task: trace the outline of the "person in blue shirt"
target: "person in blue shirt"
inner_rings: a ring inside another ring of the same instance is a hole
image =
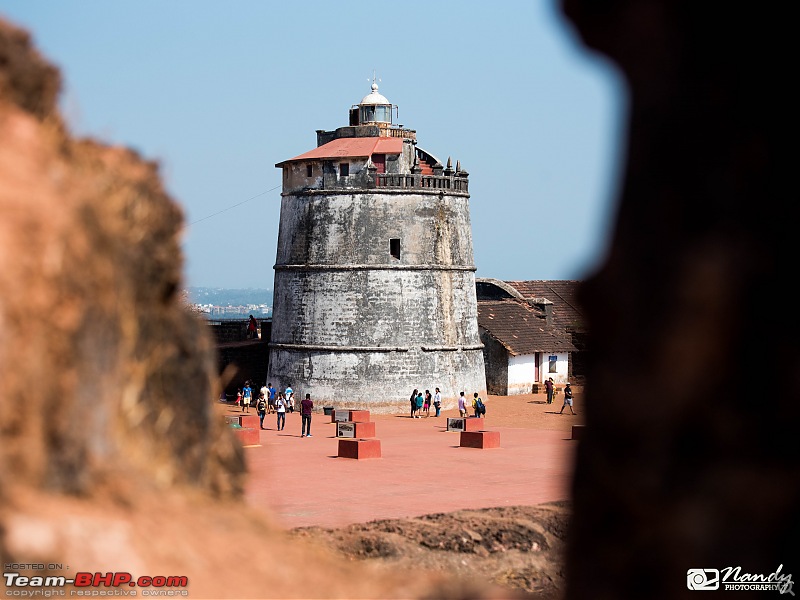
[[[250,386],[250,381],[248,380],[243,388],[242,409],[243,412],[249,412],[249,409],[252,397],[252,389]]]

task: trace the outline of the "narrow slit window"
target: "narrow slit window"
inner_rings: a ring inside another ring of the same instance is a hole
[[[394,238],[390,240],[390,253],[392,257],[398,260],[400,259],[400,238]]]
[[[307,165],[306,169],[307,173],[307,177],[312,177],[313,173],[313,166],[311,165]]]
[[[339,165],[340,171],[340,176],[342,177],[349,176],[349,163],[342,163]]]

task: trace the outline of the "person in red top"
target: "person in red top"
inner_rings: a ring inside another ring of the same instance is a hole
[[[306,393],[305,397],[301,402],[301,417],[302,421],[301,426],[301,437],[312,437],[310,432],[312,413],[314,404],[310,398],[310,394]]]

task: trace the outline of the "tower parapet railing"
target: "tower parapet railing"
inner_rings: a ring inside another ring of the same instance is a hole
[[[433,175],[407,174],[383,173],[376,173],[374,183],[375,187],[380,188],[412,188],[450,190],[467,193],[469,181],[467,177],[459,176]]]
[[[416,140],[416,131],[393,125],[386,123],[379,123],[377,124],[381,137],[392,137],[412,140]]]

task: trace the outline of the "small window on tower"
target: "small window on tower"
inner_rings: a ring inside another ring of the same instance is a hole
[[[311,165],[307,165],[306,169],[307,171],[307,177],[312,177],[313,171],[313,166]]]
[[[390,253],[392,257],[399,260],[400,258],[400,239],[390,239]]]
[[[339,168],[341,177],[349,176],[349,163],[340,163]]]

